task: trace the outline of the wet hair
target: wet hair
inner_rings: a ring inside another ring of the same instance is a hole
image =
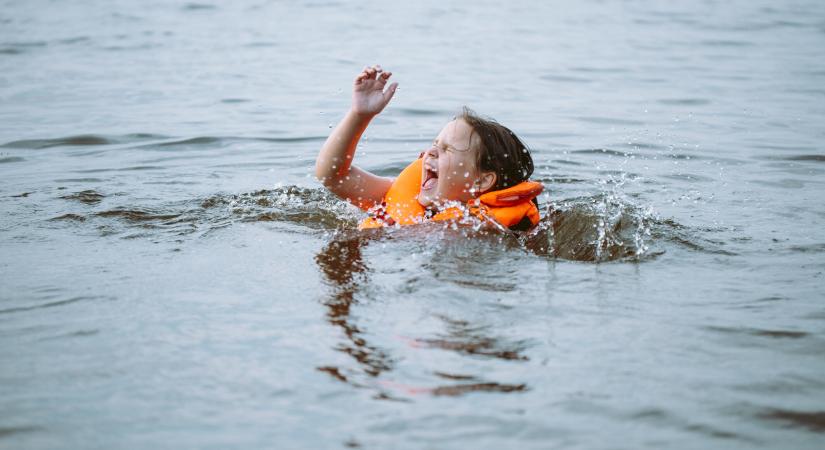
[[[511,130],[492,119],[481,117],[465,106],[456,118],[464,120],[473,130],[480,140],[480,145],[477,152],[476,165],[480,171],[491,171],[496,173],[496,183],[490,190],[500,190],[516,185],[528,179],[534,171],[534,164],[529,149]]]

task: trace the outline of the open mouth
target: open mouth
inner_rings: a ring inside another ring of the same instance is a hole
[[[421,188],[423,190],[429,190],[435,187],[437,183],[438,178],[438,174],[437,170],[425,164],[423,167],[423,172]]]

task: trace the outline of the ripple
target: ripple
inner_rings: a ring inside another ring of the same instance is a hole
[[[413,345],[430,348],[435,348],[453,351],[460,353],[477,356],[482,356],[508,360],[518,360],[525,361],[530,359],[519,353],[521,349],[502,349],[496,348],[500,345],[495,339],[487,338],[478,338],[467,340],[433,339],[414,339]]]
[[[45,430],[45,428],[40,426],[17,426],[15,427],[0,427],[0,438],[7,437],[16,434],[36,432]]]
[[[680,152],[681,153],[668,153],[661,156],[671,159],[682,160],[700,160],[705,159],[697,155]],[[729,159],[713,158],[714,160],[719,161],[736,161]]]
[[[771,186],[780,188],[785,189],[801,189],[806,187],[809,182],[802,180],[791,178],[784,178],[777,180],[771,181],[762,179],[760,180],[754,180],[754,182],[767,186]]]
[[[251,100],[243,98],[227,98],[223,99],[220,99],[221,103],[232,104],[243,103],[250,102]]]
[[[275,42],[269,42],[258,41],[254,42],[251,42],[243,45],[244,47],[251,48],[260,48],[277,47],[279,43]]]
[[[172,148],[197,148],[203,146],[205,147],[219,145],[226,145],[233,142],[266,142],[287,143],[310,142],[323,142],[328,136],[298,136],[276,137],[252,137],[230,136],[200,136],[173,140],[164,142],[158,142],[139,145],[134,148],[159,149],[166,150]]]
[[[443,111],[430,109],[416,108],[404,107],[406,108],[398,108],[395,110],[405,115],[414,116],[437,116],[446,115],[447,113]]]
[[[788,374],[790,375],[775,378],[765,381],[745,381],[735,386],[737,390],[762,394],[779,395],[805,395],[809,393],[821,392],[825,384],[822,380],[811,377],[811,378]]]
[[[667,105],[682,106],[695,106],[706,105],[711,103],[709,99],[693,98],[678,98],[674,99],[660,99],[656,102]]]
[[[657,144],[648,142],[638,141],[632,141],[630,142],[622,143],[617,145],[626,146],[632,148],[635,150],[642,149],[657,150],[661,151],[667,149],[667,147],[661,144]]]
[[[594,81],[588,78],[565,75],[548,74],[540,76],[540,79],[549,81],[569,83],[590,83]]]
[[[275,138],[271,137],[253,138],[256,140],[266,142],[293,143],[298,142],[321,142],[326,140],[328,136],[322,136],[308,136],[286,137],[279,137]]]
[[[581,66],[579,67],[573,67],[569,70],[576,72],[591,73],[627,73],[631,71],[625,68],[615,67],[599,67]]]
[[[200,3],[186,3],[182,8],[183,10],[188,11],[215,10],[216,6],[212,4]]]
[[[162,166],[141,165],[137,166],[133,166],[120,168],[105,168],[85,169],[72,171],[75,173],[100,173],[116,171],[120,172],[123,171],[132,171],[155,170],[160,170],[166,168]]]
[[[503,393],[524,392],[530,390],[526,384],[511,384],[492,382],[464,383],[460,384],[431,387],[418,386],[402,383],[390,381],[379,381],[378,384],[383,388],[387,388],[408,395],[426,395],[455,397],[471,393],[480,392],[490,392]],[[399,399],[388,397],[381,397],[379,398],[397,400]]]
[[[627,119],[620,119],[611,117],[589,116],[582,116],[574,118],[580,121],[590,123],[605,125],[638,126],[644,125],[644,122],[635,120]]]
[[[548,176],[535,179],[541,183],[554,184],[578,184],[585,183],[589,180],[584,179],[558,175],[559,176]]]
[[[76,193],[60,197],[60,198],[70,200],[75,200],[87,204],[91,205],[98,204],[105,196],[93,190],[84,190]]]
[[[79,330],[75,331],[54,336],[46,337],[40,339],[41,341],[60,340],[68,338],[72,338],[93,336],[99,334],[100,330],[96,329],[88,329],[84,330]]]
[[[783,159],[791,161],[800,161],[821,162],[825,162],[825,155],[821,154],[810,154],[806,155],[796,155],[783,158]]]
[[[720,243],[702,240],[696,236],[687,235],[680,230],[672,230],[664,235],[654,235],[654,237],[660,237],[680,246],[690,250],[705,253],[726,256],[736,256],[736,253],[719,248]]]
[[[701,45],[713,47],[751,47],[755,45],[751,42],[742,41],[734,40],[704,40],[699,42]]]
[[[56,41],[62,44],[73,44],[81,42],[86,42],[92,40],[87,36],[76,36],[78,37],[67,38]]]
[[[147,145],[143,147],[162,147],[185,146],[189,146],[208,145],[220,142],[222,138],[215,137],[204,136],[200,137],[188,138],[185,139]]]
[[[165,214],[149,210],[137,209],[116,209],[112,210],[95,213],[95,216],[110,218],[118,218],[133,222],[166,221],[180,217],[181,214]]]
[[[750,336],[765,337],[776,339],[797,339],[806,337],[810,335],[808,332],[785,330],[772,330],[744,327],[732,327],[710,326],[704,326],[706,330],[727,334],[750,335]]]
[[[634,421],[641,421],[649,423],[650,425],[670,427],[682,429],[689,432],[702,434],[716,438],[725,439],[735,439],[754,443],[753,439],[725,430],[707,424],[691,422],[692,420],[681,417],[670,412],[659,408],[644,408],[622,416]]]
[[[794,252],[807,253],[820,253],[825,252],[825,243],[816,243],[818,244],[800,245],[795,245],[788,248],[790,250]]]
[[[477,377],[470,375],[464,375],[452,374],[444,372],[434,371],[433,374],[439,377],[451,380],[459,380],[464,381],[475,380]]]
[[[79,296],[73,298],[29,306],[14,307],[0,310],[0,314],[8,314],[33,310],[57,307],[82,301],[89,300],[99,299],[104,297],[86,296]]]
[[[49,219],[52,221],[65,221],[84,222],[87,220],[85,216],[70,213]]]
[[[132,133],[118,136],[107,136],[95,134],[85,134],[54,138],[20,140],[8,142],[0,146],[4,148],[16,148],[37,150],[58,147],[104,146],[156,139],[166,139],[169,137],[146,133]]]
[[[605,148],[598,148],[594,149],[589,149],[571,150],[570,153],[577,154],[599,155],[603,155],[623,157],[629,157],[634,155],[634,153],[630,152],[614,150]]]
[[[214,196],[202,201],[201,206],[206,209],[221,207],[229,209],[229,219],[247,222],[277,222],[301,225],[313,229],[332,229],[348,226],[354,227],[356,219],[361,215],[347,204],[341,201],[324,189],[314,189],[290,186],[271,190],[262,190],[249,193],[226,196]]]
[[[512,361],[529,361],[528,357],[521,354],[527,347],[526,342],[511,342],[505,339],[488,336],[489,327],[474,326],[464,320],[453,319],[443,316],[439,316],[445,323],[447,331],[443,336],[436,338],[417,338],[409,340],[409,344],[414,347],[436,348],[470,355],[487,357]]]
[[[300,226],[305,230],[333,230],[343,228],[354,229],[362,213],[333,196],[324,189],[315,189],[287,186],[287,187],[236,194],[221,194],[201,199],[191,199],[167,203],[158,206],[126,205],[103,211],[94,212],[87,216],[73,213],[52,218],[51,221],[87,222],[104,235],[121,235],[134,239],[150,238],[155,239],[165,234],[174,238],[198,232],[202,235],[236,223],[258,222]],[[78,201],[85,199],[91,202],[97,199],[96,191],[84,192],[65,196]]]
[[[33,49],[46,47],[48,43],[44,41],[30,41],[26,42],[7,42],[0,44],[0,54],[11,55],[16,55],[25,53],[30,51]]]
[[[660,175],[661,178],[671,179],[680,181],[699,182],[709,182],[716,181],[712,178],[711,178],[695,174],[687,173],[673,173],[675,174]]]
[[[811,431],[821,433],[825,433],[825,411],[805,412],[781,409],[770,409],[757,415],[757,417],[784,423],[788,426],[805,428]]]
[[[117,142],[98,135],[78,135],[51,139],[38,139],[14,141],[0,145],[0,147],[11,148],[41,149],[64,146],[82,146],[109,145]]]
[[[448,386],[441,386],[431,389],[430,393],[435,396],[458,396],[474,392],[495,392],[502,393],[523,392],[528,390],[527,384],[505,384],[493,382],[483,383],[463,384]]]
[[[21,162],[25,159],[21,157],[2,157],[4,158],[0,158],[0,164],[11,163]]]
[[[62,183],[64,182],[69,183],[98,183],[106,181],[99,178],[63,178],[61,179],[57,179],[53,181]]]

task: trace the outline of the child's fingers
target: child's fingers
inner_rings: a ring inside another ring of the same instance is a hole
[[[359,84],[365,80],[373,79],[384,82],[393,74],[390,72],[384,72],[380,65],[374,65],[372,66],[365,66],[361,73],[355,78],[355,83]]]
[[[391,75],[391,73],[387,72],[385,72],[378,75],[377,80],[380,84],[380,86],[384,86]]]
[[[372,72],[372,68],[369,66],[365,66],[359,76],[368,77]]]
[[[383,93],[383,97],[385,102],[385,104],[389,102],[391,100],[395,93],[397,89],[398,84],[399,83],[395,82],[391,84],[390,84],[386,91]]]
[[[379,75],[383,72],[383,70],[380,65],[374,65],[367,68],[367,72],[371,78],[376,79],[377,79]]]

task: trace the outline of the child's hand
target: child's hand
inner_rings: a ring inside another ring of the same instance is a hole
[[[384,72],[380,66],[376,65],[371,67],[365,67],[363,71],[358,75],[354,81],[352,100],[352,110],[355,114],[373,116],[381,112],[389,102],[395,93],[398,83],[393,83],[384,91],[385,86],[392,73],[390,72]]]

